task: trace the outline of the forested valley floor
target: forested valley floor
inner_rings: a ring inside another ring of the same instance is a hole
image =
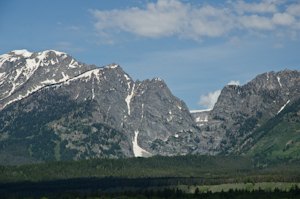
[[[286,195],[293,185],[296,193],[300,182],[300,167],[299,160],[288,158],[278,160],[275,162],[265,162],[257,157],[243,156],[205,156],[188,155],[186,156],[175,156],[171,157],[159,156],[148,158],[100,159],[95,159],[75,161],[59,161],[36,164],[32,164],[16,166],[9,165],[5,166],[0,166],[0,195],[4,197],[16,196],[25,197],[33,196],[40,197],[45,196],[47,197],[67,194],[71,191],[78,193],[78,197],[84,197],[84,193],[91,194],[97,192],[97,197],[104,193],[117,194],[110,197],[116,197],[122,195],[129,197],[134,197],[139,194],[136,192],[152,188],[159,192],[165,189],[180,190],[187,194],[194,194],[197,187],[199,190],[199,194],[207,194],[201,198],[214,196],[214,192],[220,193],[222,190],[226,192],[224,196],[230,192],[234,192],[238,195],[242,192],[246,194],[255,194],[260,191],[260,188],[266,192],[282,191]],[[290,183],[287,187],[281,187],[275,182]],[[275,183],[264,188],[260,183],[265,182]],[[125,191],[131,191],[135,190],[136,194],[126,195]],[[225,186],[220,186],[224,184],[236,185],[230,188]],[[212,185],[220,185],[218,189],[214,191]],[[154,197],[163,198],[170,198],[164,196],[157,195]],[[279,195],[273,194],[275,198]],[[187,195],[184,198],[193,196]],[[190,188],[183,188],[187,186]]]

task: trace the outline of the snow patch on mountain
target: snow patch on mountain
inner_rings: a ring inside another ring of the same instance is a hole
[[[78,63],[79,62],[76,62],[73,58],[68,67],[71,68],[77,68],[79,66]]]
[[[66,81],[65,79],[66,83],[70,83],[68,82],[73,81],[80,79],[81,80],[85,80],[86,82],[90,81],[93,76],[99,81],[100,81],[100,76],[99,74],[101,70],[102,72],[103,68],[98,68],[91,70],[84,73],[75,77],[71,78],[68,79],[65,75]]]
[[[195,121],[198,122],[208,122],[208,116],[205,116],[204,119],[200,117],[195,118]]]
[[[18,101],[28,96],[34,92],[42,88],[44,86],[37,86],[33,87],[30,91],[27,91],[27,93],[23,95],[21,94],[17,95],[19,96],[7,102],[1,107],[0,108],[2,108],[2,109],[6,107],[8,105],[16,101]]]
[[[190,112],[191,114],[194,118],[197,125],[198,126],[202,126],[208,123],[209,113],[212,109],[205,109],[203,110],[191,110]]]
[[[25,57],[30,57],[33,53],[30,52],[25,49],[21,50],[18,50],[10,51],[16,55],[19,55]]]
[[[42,82],[41,83],[41,84],[45,85],[54,84],[58,82],[54,80],[56,79],[52,79],[50,80],[48,79]]]
[[[280,87],[282,87],[282,85],[280,81],[280,77],[277,76],[278,84],[279,82]]]
[[[190,110],[190,113],[199,113],[213,110],[211,109],[205,109],[203,110]]]
[[[130,94],[128,94],[128,95],[125,99],[125,100],[127,104],[128,111],[128,115],[130,115],[130,103],[134,93],[135,84],[134,83]]]
[[[114,69],[118,67],[120,65],[116,64],[113,63],[111,64],[103,67],[105,68],[109,68]]]
[[[37,70],[40,65],[40,60],[37,64],[35,60],[36,59],[26,59],[26,63],[24,69],[23,75],[26,76],[26,79],[29,79],[36,70]]]
[[[41,82],[41,84],[45,85],[44,86],[52,84],[55,84],[67,81],[70,77],[66,74],[64,72],[60,73],[62,74],[63,78],[58,80],[57,82],[55,79],[49,79],[51,80],[47,79],[46,80]]]
[[[288,100],[280,109],[277,113],[278,114],[285,108],[288,103],[289,105],[290,100]]]
[[[133,143],[133,148],[134,156],[136,157],[140,157],[151,156],[151,153],[150,153],[142,148],[138,145],[137,139],[139,132],[138,130],[134,131],[135,134],[134,139],[132,143]]]
[[[5,71],[4,73],[0,73],[0,79],[6,75]]]
[[[25,50],[15,50],[10,52],[6,54],[0,55],[0,68],[6,61],[13,62],[14,62],[18,60],[22,57],[26,58],[31,57],[31,55],[34,53],[28,52],[28,51],[24,49]]]
[[[124,74],[124,76],[128,82],[129,81],[132,79],[130,78],[129,77],[127,74]]]

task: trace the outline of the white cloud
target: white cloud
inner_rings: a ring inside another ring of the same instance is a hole
[[[177,0],[158,0],[156,4],[152,3],[147,4],[145,9],[136,8],[136,7],[123,10],[113,10],[109,11],[89,10],[98,20],[94,25],[103,37],[109,35],[109,31],[116,32],[123,31],[135,34],[135,35],[153,38],[158,38],[166,36],[170,36],[176,34],[183,38],[190,38],[201,41],[200,37],[203,36],[218,37],[229,32],[232,28],[236,27],[235,20],[228,9],[218,9],[208,5],[200,8],[194,8],[189,4],[184,4]]]
[[[284,13],[279,13],[278,6],[284,2],[283,0],[263,0],[258,3],[246,3],[242,0],[234,1],[227,1],[227,3],[219,6],[212,6],[207,4],[203,5],[192,5],[183,1],[175,0],[159,0],[155,3],[148,3],[143,7],[133,7],[120,10],[109,10],[103,11],[90,9],[89,11],[97,20],[94,24],[95,29],[98,31],[97,35],[104,40],[99,43],[108,43],[105,41],[112,41],[108,44],[116,43],[114,37],[125,32],[130,33],[139,37],[146,37],[154,39],[176,35],[180,38],[191,39],[198,41],[202,41],[202,37],[206,36],[211,37],[216,37],[227,36],[231,33],[240,34],[235,30],[245,30],[249,33],[255,33],[260,36],[262,31],[272,31],[276,30],[278,26],[285,26],[286,29],[297,29],[300,25],[297,20],[293,15],[297,15],[300,6],[288,7]],[[238,35],[230,35],[232,38]],[[272,17],[269,13],[274,13]]]
[[[232,80],[226,85],[240,85],[240,81],[239,80],[237,81]]]
[[[286,13],[275,13],[272,19],[272,21],[274,24],[286,26],[291,25],[296,22],[295,18],[291,15]]]
[[[213,108],[215,103],[216,103],[219,96],[221,92],[221,90],[218,90],[214,92],[209,92],[208,96],[203,95],[202,94],[198,103],[198,105],[202,105],[204,107],[208,109],[212,109]]]
[[[95,24],[96,29],[101,32],[108,28],[113,28],[123,30],[141,36],[156,38],[163,36],[168,36],[181,32],[183,27],[185,27],[186,23],[187,14],[190,9],[190,4],[183,5],[180,1],[174,0],[159,0],[156,4],[152,3],[147,4],[146,9],[143,10],[135,7],[124,10],[101,11],[97,10],[89,10],[99,21]]]
[[[277,8],[273,1],[264,1],[260,3],[246,3],[243,1],[239,1],[232,3],[236,12],[240,15],[242,15],[245,13],[243,12],[258,13],[273,13],[277,11]]]
[[[253,15],[249,16],[241,16],[239,19],[240,22],[245,28],[250,29],[256,29],[267,30],[271,30],[275,28],[274,24],[272,23],[271,19],[270,19],[266,17],[256,15]]]
[[[198,100],[198,105],[202,105],[203,107],[208,109],[212,109],[217,101],[219,96],[221,92],[221,90],[218,90],[214,92],[208,92],[210,93],[206,96],[207,95],[201,95],[199,102]],[[240,81],[239,80],[237,81],[232,80],[226,85],[240,85]]]
[[[291,4],[293,5],[288,6],[286,10],[289,14],[296,16],[300,16],[300,4]]]
[[[186,33],[191,32],[198,35],[203,36],[218,37],[225,34],[235,27],[237,26],[236,22],[234,18],[228,9],[217,9],[211,6],[206,6],[199,9],[193,9],[193,12],[188,16],[190,20],[189,22],[189,26]]]

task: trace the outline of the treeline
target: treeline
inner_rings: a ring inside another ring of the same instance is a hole
[[[40,198],[45,199],[105,199],[185,199],[183,198],[192,199],[196,198],[207,199],[221,199],[225,198],[236,199],[240,199],[244,198],[251,199],[273,199],[286,198],[295,199],[300,197],[300,191],[297,185],[295,185],[288,191],[275,188],[274,191],[268,190],[270,191],[262,190],[260,187],[258,190],[254,190],[250,191],[246,189],[231,189],[227,192],[222,191],[213,193],[210,191],[200,192],[198,187],[193,194],[186,193],[180,189],[166,188],[159,190],[155,191],[152,189],[141,189],[137,191],[126,190],[118,192],[116,190],[115,192],[103,193],[98,190],[91,191],[90,193],[86,192],[70,191],[68,193],[56,192],[58,193],[41,197],[33,196],[25,198],[28,199],[36,199]],[[0,195],[0,199],[21,199],[25,197],[19,196],[11,196],[7,197],[2,195],[2,198]]]
[[[176,156],[172,157],[158,156],[147,158],[101,159],[95,159],[75,161],[60,161],[36,164],[17,166],[0,166],[0,195],[5,195],[13,193],[18,193],[21,195],[49,195],[58,192],[60,189],[64,194],[71,190],[106,190],[111,188],[124,187],[130,187],[141,188],[166,186],[187,185],[191,186],[202,185],[215,185],[233,183],[283,182],[300,182],[300,172],[298,163],[274,165],[272,167],[256,166],[256,162],[254,158],[242,156],[205,156],[188,155],[186,156]]]
[[[225,178],[233,177],[237,175],[244,175],[248,173],[254,173],[254,161],[252,158],[240,156],[205,156],[188,155],[186,156],[178,156],[170,157],[158,156],[147,158],[135,158],[113,159],[104,158],[75,161],[57,161],[38,164],[15,166],[8,165],[6,166],[0,166],[0,183],[30,181],[34,182],[41,181],[46,181],[64,179],[94,177],[101,178],[108,177],[129,178],[133,179],[138,178],[179,177],[212,177],[210,176]]]
[[[252,187],[256,182],[292,182],[299,183],[300,178],[287,177],[278,175],[279,176],[266,175],[268,176],[258,176],[242,177],[234,179],[210,178],[197,178],[193,177],[189,178],[141,178],[134,179],[118,178],[109,177],[105,178],[84,178],[52,181],[30,182],[6,183],[0,183],[0,196],[18,195],[21,196],[33,196],[31,195],[39,196],[52,195],[59,192],[64,193],[70,192],[71,190],[75,191],[84,192],[93,192],[96,190],[101,190],[105,192],[108,192],[115,189],[118,190],[128,190],[129,188],[140,189],[146,189],[150,187],[165,187],[182,185],[186,185],[189,187],[217,185],[232,183],[238,183],[242,182],[247,183],[252,183]]]
[[[192,155],[174,156],[172,157],[158,156],[147,158],[135,158],[113,159],[103,158],[75,161],[58,161],[36,164],[16,166],[7,165],[7,166],[0,165],[0,183],[36,182],[72,179],[79,178],[117,178],[128,179],[151,178],[195,178],[212,179],[208,182],[214,184],[215,179],[223,179],[216,182],[219,183],[258,182],[272,181],[300,182],[300,178],[299,161],[291,163],[285,162],[270,166],[260,165],[258,168],[257,164],[259,160],[248,156],[210,156],[204,155],[200,156]]]

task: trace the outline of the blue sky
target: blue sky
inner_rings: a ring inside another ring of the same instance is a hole
[[[30,0],[23,1],[11,0],[0,0],[0,54],[19,49],[26,49],[31,52],[39,52],[50,49],[68,53],[78,61],[99,66],[103,66],[113,62],[117,63],[135,80],[151,79],[155,77],[162,78],[166,83],[174,95],[186,102],[189,109],[204,109],[212,107],[222,88],[229,83],[242,85],[251,80],[259,74],[271,71],[278,71],[286,69],[300,70],[300,2],[295,0],[272,0],[250,1],[235,0],[219,1],[183,0],[160,0],[156,1],[122,0],[104,1],[54,0],[50,1]]]

